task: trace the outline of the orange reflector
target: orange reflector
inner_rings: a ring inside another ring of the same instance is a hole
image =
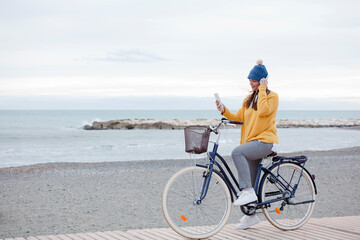
[[[185,222],[187,222],[187,218],[183,215],[180,215],[180,218]]]
[[[275,208],[275,212],[278,214],[281,214],[281,212],[279,208]]]

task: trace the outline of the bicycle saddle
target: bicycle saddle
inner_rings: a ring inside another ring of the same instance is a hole
[[[290,157],[284,156],[274,156],[272,159],[272,161],[276,162],[282,160],[290,160],[295,161],[299,163],[304,163],[306,162],[308,158],[306,156],[302,155],[300,156],[294,156]]]
[[[277,155],[277,152],[273,152],[266,157],[273,157]]]

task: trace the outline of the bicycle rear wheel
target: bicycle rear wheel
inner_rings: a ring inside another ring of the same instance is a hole
[[[263,176],[260,186],[260,194],[261,202],[264,202],[285,197],[286,199],[267,204],[262,209],[265,216],[272,225],[282,230],[293,230],[301,227],[310,218],[315,206],[315,188],[311,176],[297,164],[286,162],[274,167],[271,171],[277,178],[268,173]],[[296,187],[295,193],[292,197],[290,192]],[[290,191],[280,184],[281,181]]]
[[[207,194],[200,204],[197,201],[202,193],[204,181],[208,178],[208,168],[194,167],[186,168],[176,173],[168,182],[165,188],[162,199],[162,207],[165,218],[169,225],[179,234],[187,238],[198,239],[207,238],[219,232],[225,225],[230,215],[231,209],[231,198],[229,190],[226,184],[220,176],[214,172],[212,173]]]

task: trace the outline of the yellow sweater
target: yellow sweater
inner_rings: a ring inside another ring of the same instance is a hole
[[[250,107],[246,108],[247,97],[244,101],[242,106],[236,114],[232,113],[226,108],[223,114],[229,120],[241,121],[244,123],[241,127],[241,139],[240,144],[246,143],[250,141],[257,140],[266,143],[278,143],[278,140],[276,126],[276,115],[279,102],[278,94],[272,91],[268,94],[266,94],[266,85],[260,85],[259,89],[257,105],[257,111],[256,111]]]

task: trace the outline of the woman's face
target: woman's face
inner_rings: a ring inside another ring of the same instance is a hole
[[[258,88],[260,84],[258,81],[251,79],[249,79],[249,82],[251,87],[253,91],[256,91]]]

